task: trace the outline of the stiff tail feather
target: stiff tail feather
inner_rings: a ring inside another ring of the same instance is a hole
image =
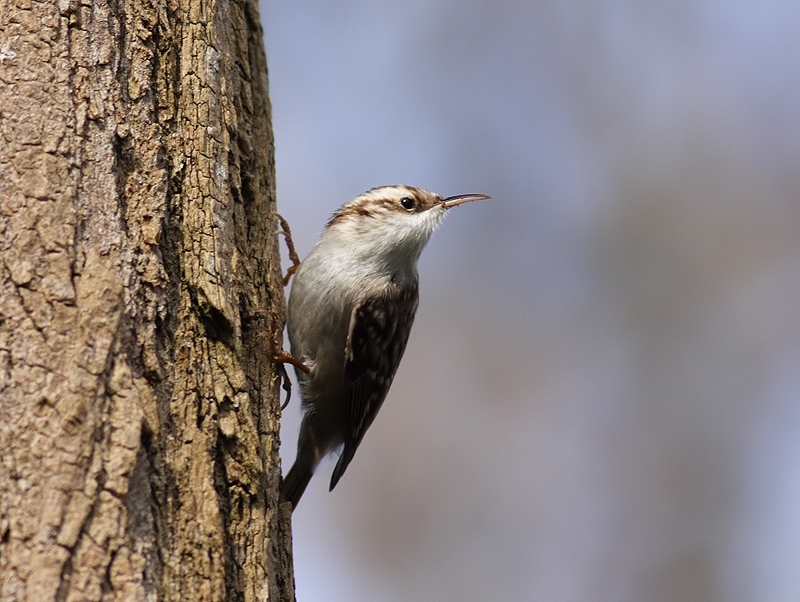
[[[298,459],[289,471],[283,481],[280,498],[282,502],[289,501],[292,505],[292,509],[295,509],[309,482],[314,472],[314,467],[310,464],[306,462],[301,462],[299,457]]]

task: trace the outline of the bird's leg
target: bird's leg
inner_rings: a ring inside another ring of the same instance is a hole
[[[276,362],[282,381],[282,388],[286,391],[287,395],[285,402],[281,407],[281,411],[287,407],[291,397],[291,384],[285,366],[287,363],[292,365],[306,374],[310,373],[310,368],[304,364],[298,359],[290,353],[282,349],[277,349],[273,345],[273,358]]]
[[[291,398],[291,382],[286,371],[285,364],[289,363],[306,374],[310,373],[310,368],[288,352],[282,349],[278,342],[278,323],[273,313],[261,310],[255,313],[267,316],[269,327],[261,334],[267,337],[270,348],[270,352],[274,361],[276,362],[278,374],[281,379],[282,387],[286,393],[286,401],[281,405],[281,410],[286,408]]]
[[[282,365],[291,364],[306,374],[310,373],[310,368],[297,358],[288,352],[282,349],[274,352],[273,356],[276,361]]]
[[[288,251],[289,257],[292,263],[283,279],[283,285],[287,286],[291,277],[297,270],[301,262],[298,256],[293,242],[290,228],[288,222],[281,215],[276,212],[271,212],[271,215],[277,218],[282,229],[278,230],[278,234],[282,234],[285,239]]]

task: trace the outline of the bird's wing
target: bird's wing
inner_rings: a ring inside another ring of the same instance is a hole
[[[347,429],[342,454],[334,470],[330,487],[331,491],[347,468],[366,431],[373,421],[387,394],[404,352],[418,303],[418,289],[416,285],[402,288],[396,288],[387,295],[365,299],[354,307],[351,316],[345,356],[345,377],[350,387],[350,402]]]

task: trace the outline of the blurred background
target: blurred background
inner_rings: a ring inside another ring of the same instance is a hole
[[[343,202],[375,185],[407,183],[446,194],[491,193],[493,200],[454,209],[421,257],[421,306],[406,354],[386,403],[337,490],[326,492],[335,458],[324,462],[293,517],[297,595],[300,602],[541,600],[546,601],[796,601],[800,599],[800,4],[792,0],[577,0],[476,2],[367,0],[342,2],[262,1],[276,139],[279,210],[290,220],[301,257],[309,251],[330,214]],[[300,409],[295,399],[285,412],[282,434],[284,473],[294,460]]]

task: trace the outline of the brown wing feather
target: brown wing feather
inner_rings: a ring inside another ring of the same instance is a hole
[[[404,352],[418,303],[418,289],[416,285],[403,288],[397,287],[384,296],[365,299],[353,309],[347,342],[345,362],[345,377],[349,384],[351,393],[347,431],[342,454],[334,470],[330,487],[331,491],[347,468],[366,431],[372,423],[387,394]]]

